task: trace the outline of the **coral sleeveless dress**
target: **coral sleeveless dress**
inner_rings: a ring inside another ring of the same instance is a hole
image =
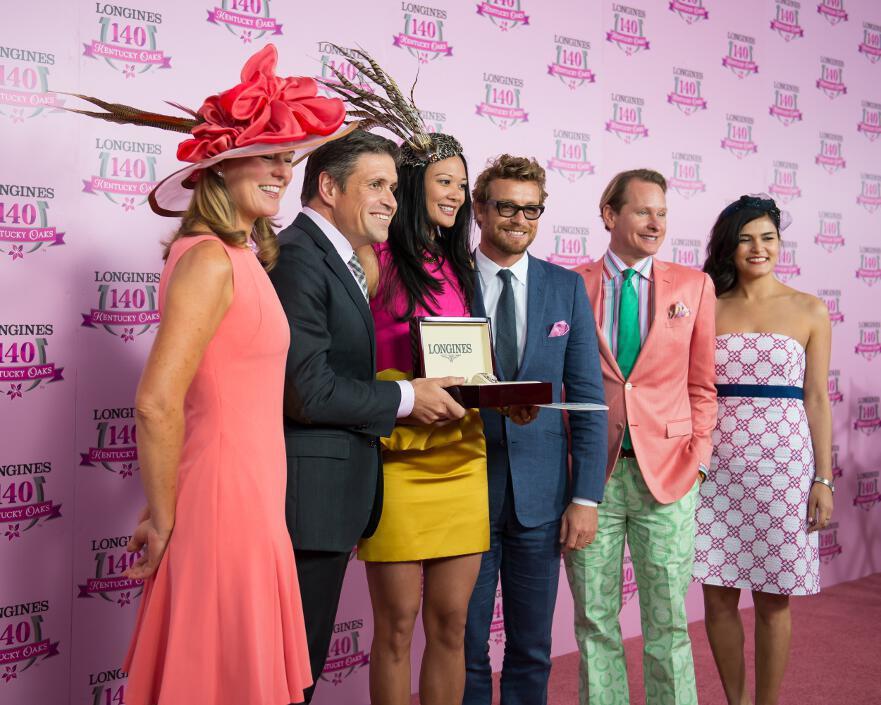
[[[381,518],[374,536],[359,541],[358,556],[361,560],[381,562],[424,560],[483,552],[489,549],[489,509],[485,438],[479,411],[471,408],[459,423],[425,426],[397,425],[390,437],[382,439],[384,492]],[[413,357],[408,321],[398,321],[384,303],[385,270],[390,266],[390,253],[385,245],[376,248],[381,270],[380,289],[371,301],[376,333],[378,378],[391,380],[412,379]],[[453,271],[445,261],[438,264],[426,261],[426,266],[443,285],[443,292],[436,295],[436,316],[471,316]],[[391,311],[406,311],[405,299],[400,287]],[[434,315],[418,306],[413,316]]]
[[[702,484],[696,518],[695,558],[693,568],[694,579],[705,584],[787,595],[815,594],[820,590],[818,533],[807,533],[807,508],[814,470],[813,446],[802,397],[807,353],[797,340],[777,333],[735,333],[716,336],[715,357],[719,407],[717,425],[712,435],[713,449],[710,477]]]
[[[179,465],[175,528],[157,572],[145,582],[132,643],[124,667],[130,675],[126,693],[127,705],[284,705],[302,701],[302,690],[311,684],[310,666],[293,551],[284,518],[286,463],[282,426],[283,378],[290,333],[286,318],[264,269],[250,249],[224,246],[233,266],[234,294],[232,303],[208,345],[186,396],[184,441]],[[182,254],[213,235],[183,237],[174,242],[160,280],[159,307],[164,310],[168,281]]]

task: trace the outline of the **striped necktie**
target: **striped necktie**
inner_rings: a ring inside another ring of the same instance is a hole
[[[348,266],[360,288],[365,299],[369,301],[366,277],[364,270],[357,255],[354,251],[348,263]]]

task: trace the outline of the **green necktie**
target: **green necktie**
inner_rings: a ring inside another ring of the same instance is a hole
[[[623,272],[624,281],[620,292],[618,316],[618,335],[616,359],[625,379],[629,377],[640,351],[641,341],[638,314],[638,296],[636,290],[631,281],[636,274],[635,269],[629,268]],[[622,447],[626,449],[632,449],[629,426],[625,431]]]

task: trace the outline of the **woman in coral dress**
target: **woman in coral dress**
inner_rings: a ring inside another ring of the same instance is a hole
[[[705,270],[713,278],[717,293],[715,357],[719,408],[710,473],[700,490],[695,547],[694,577],[703,584],[707,633],[729,704],[751,702],[746,689],[742,626],[737,606],[741,589],[751,590],[756,611],[756,703],[776,704],[788,656],[791,629],[788,597],[819,592],[819,561],[816,530],[826,528],[832,513],[831,418],[827,388],[831,333],[826,305],[819,299],[786,286],[773,275],[780,248],[780,231],[788,224],[771,198],[744,196],[722,211],[712,231]]]
[[[139,556],[125,575],[144,583],[134,636],[123,668],[130,673],[125,697],[128,705],[286,705],[303,700],[303,692],[312,681],[294,557],[284,515],[286,464],[282,425],[282,393],[289,332],[285,315],[266,274],[279,255],[271,223],[291,178],[292,164],[316,146],[339,135],[345,112],[341,100],[319,98],[312,79],[276,77],[276,48],[270,44],[245,63],[239,86],[207,99],[193,120],[132,111],[116,116],[114,104],[90,99],[108,112],[107,119],[156,126],[190,127],[192,138],[179,145],[177,157],[192,164],[164,179],[149,196],[152,208],[161,215],[183,217],[167,248],[159,295],[161,324],[139,385],[135,404],[142,480],[148,505],[127,547]]]

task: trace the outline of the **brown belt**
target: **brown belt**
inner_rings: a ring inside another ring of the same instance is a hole
[[[626,449],[622,447],[619,453],[619,458],[625,458],[636,459],[636,455],[634,449]]]

